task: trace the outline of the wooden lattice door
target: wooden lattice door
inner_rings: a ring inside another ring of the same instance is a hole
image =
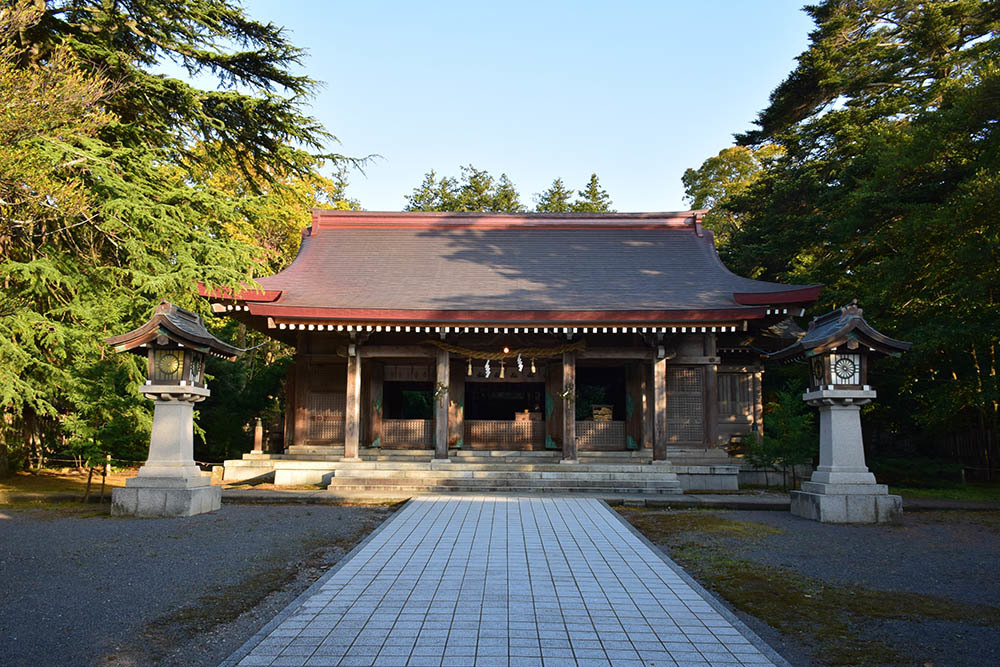
[[[667,397],[667,440],[669,444],[701,444],[704,439],[704,375],[703,368],[699,366],[668,366],[666,383]]]

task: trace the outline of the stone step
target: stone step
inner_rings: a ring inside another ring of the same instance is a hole
[[[223,476],[223,482],[259,481],[257,482],[273,481],[275,460],[248,460],[240,459],[224,461]]]
[[[454,458],[486,458],[492,460],[510,458],[561,458],[561,450],[492,450],[458,449],[449,449],[449,455]],[[416,457],[433,455],[433,448],[411,449],[359,448],[360,457]],[[635,459],[648,459],[652,457],[651,450],[640,450],[602,451],[580,450],[578,456],[601,460],[618,458]],[[343,455],[344,446],[296,445],[289,446],[285,453],[289,455]]]
[[[425,479],[432,480],[449,479],[546,480],[557,480],[566,479],[604,481],[611,480],[634,481],[647,481],[676,480],[676,475],[668,472],[616,472],[567,470],[549,471],[466,470],[462,469],[443,470],[439,469],[422,471],[336,469],[334,473],[335,478],[404,479]]]
[[[652,454],[616,451],[612,452],[602,451],[577,451],[578,457],[583,458],[590,458],[596,460],[623,459],[632,460],[648,460],[652,459]]]
[[[286,453],[291,454],[338,454],[342,456],[345,448],[341,446],[302,445],[291,445],[286,449]]]
[[[383,471],[415,471],[512,472],[583,473],[588,472],[637,474],[670,472],[674,469],[668,464],[582,464],[538,463],[484,463],[440,462],[434,461],[422,463],[398,462],[363,462],[338,462],[330,466],[334,470]],[[276,467],[294,467],[294,462],[276,462]]]
[[[332,491],[379,492],[406,495],[441,492],[472,492],[541,493],[548,492],[602,494],[638,494],[679,495],[683,492],[675,485],[654,485],[614,483],[603,485],[585,484],[569,482],[558,484],[492,483],[469,483],[468,481],[450,480],[444,483],[428,484],[402,483],[398,480],[387,479],[383,480],[341,479],[335,478],[327,488]]]
[[[369,478],[394,478],[402,480],[422,479],[439,480],[454,478],[473,479],[485,479],[490,477],[529,480],[577,479],[582,483],[597,483],[618,480],[644,481],[648,479],[677,481],[670,464],[636,463],[628,464],[491,463],[487,464],[443,461],[410,462],[346,461],[312,461],[295,459],[269,462],[273,465],[275,485],[328,484],[333,477],[362,479]]]
[[[672,470],[671,464],[662,462],[630,463],[585,463],[569,464],[546,462],[512,462],[470,463],[455,460],[443,461],[430,460],[426,461],[320,461],[297,459],[283,459],[270,462],[277,467],[288,468],[298,467],[307,468],[327,467],[331,469],[388,470],[422,470],[445,469],[480,470],[517,470],[530,471],[534,470],[555,471],[575,470],[580,471],[636,472],[648,472],[654,470]]]
[[[507,456],[499,457],[462,456],[449,452],[449,459],[456,462],[490,464],[503,462],[508,463],[531,463],[542,462],[556,464],[562,459],[561,455],[552,455],[533,457]],[[244,460],[258,459],[279,460],[327,461],[338,462],[342,460],[343,454],[304,453],[285,454],[244,455]],[[424,462],[433,460],[433,452],[425,452],[419,455],[395,455],[391,454],[375,455],[366,454],[358,456],[364,461],[379,462]],[[578,460],[582,463],[613,464],[639,464],[651,461],[651,457],[596,457],[580,454]],[[713,461],[716,465],[720,461]]]
[[[405,486],[431,488],[459,487],[476,488],[503,488],[513,486],[539,489],[569,487],[608,488],[606,487],[640,489],[677,488],[677,484],[665,481],[647,481],[607,480],[599,483],[572,479],[550,480],[500,479],[497,478],[479,479],[450,478],[431,480],[396,478],[349,478],[333,477],[328,486]]]

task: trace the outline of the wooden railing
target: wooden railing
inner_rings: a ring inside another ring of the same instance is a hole
[[[383,419],[382,424],[382,446],[410,449],[416,449],[429,448],[433,446],[434,428],[434,421],[421,419]]]
[[[529,421],[519,422],[503,420],[466,420],[464,426],[464,442],[469,448],[482,449],[507,449],[514,450],[543,448],[545,443],[545,421]]]
[[[617,451],[625,449],[626,441],[626,434],[625,421],[576,421],[576,429],[577,445],[579,450],[586,451]]]

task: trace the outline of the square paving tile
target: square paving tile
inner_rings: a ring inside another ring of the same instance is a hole
[[[589,498],[484,496],[417,497],[400,510],[248,655],[235,656],[230,664],[250,665],[435,665],[633,667],[641,665],[771,664],[767,657],[719,612],[618,519],[603,503]]]

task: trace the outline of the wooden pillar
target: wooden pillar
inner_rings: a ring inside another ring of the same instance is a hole
[[[577,447],[575,427],[576,421],[575,398],[576,391],[575,382],[576,359],[574,351],[567,351],[563,353],[562,376],[563,398],[562,402],[563,414],[563,463],[577,463]]]
[[[449,353],[445,350],[438,349],[436,356],[436,375],[434,408],[435,432],[434,442],[435,450],[434,456],[435,460],[448,459],[448,413],[449,397],[450,363]]]
[[[667,430],[667,401],[666,378],[666,358],[653,361],[654,411],[654,427],[653,460],[666,460]]]
[[[561,446],[563,437],[563,401],[559,398],[562,391],[562,367],[560,362],[546,363],[545,374],[545,404],[543,408],[546,428],[546,449],[552,450],[557,449],[553,443]]]
[[[296,353],[295,360],[294,405],[293,445],[306,445],[309,429],[309,364],[306,355],[302,353]]]
[[[465,394],[466,364],[461,362],[453,365],[450,372],[448,418],[448,446],[460,447],[464,446],[464,410]]]
[[[370,444],[381,443],[384,394],[384,367],[382,362],[378,361],[368,363],[368,371],[370,376],[369,387],[369,412]]]
[[[293,364],[287,368],[285,383],[285,406],[284,413],[283,444],[283,449],[287,450],[288,446],[294,442],[295,404],[295,384],[296,366]]]
[[[642,401],[641,405],[642,415],[642,447],[645,449],[652,449],[654,441],[654,412],[653,408],[654,404],[654,400],[652,382],[652,375],[653,365],[645,363],[640,363],[639,368],[641,375],[641,395]]]
[[[704,336],[704,355],[709,358],[709,362],[704,369],[704,397],[705,401],[704,420],[704,436],[707,448],[718,448],[718,426],[719,416],[718,393],[718,364],[713,361],[717,354],[716,341],[716,334],[707,332]]]
[[[763,409],[762,386],[762,371],[758,370],[752,374],[752,392],[753,416],[755,431],[759,436],[763,437],[764,432],[763,427]]]
[[[360,424],[361,382],[361,360],[356,348],[353,354],[348,354],[347,363],[346,403],[345,428],[345,447],[344,460],[359,460]]]
[[[642,405],[643,401],[642,390],[642,368],[640,363],[630,362],[625,365],[626,379],[625,389],[626,393],[626,440],[625,445],[626,449],[631,447],[639,450],[642,446],[642,437],[643,414]]]

